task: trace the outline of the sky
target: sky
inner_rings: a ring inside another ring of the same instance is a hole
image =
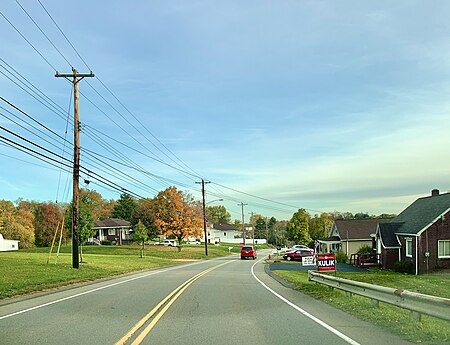
[[[62,78],[54,78],[55,72],[70,73],[72,65],[81,73],[94,72],[95,78],[86,78],[79,82],[82,165],[91,172],[81,172],[81,187],[96,189],[106,199],[118,199],[121,188],[141,197],[151,197],[171,184],[199,199],[201,177],[212,183],[206,185],[207,203],[226,206],[233,219],[241,219],[242,201],[246,220],[251,212],[288,220],[297,209],[304,208],[311,214],[335,211],[372,214],[399,213],[417,198],[429,195],[434,188],[447,193],[450,185],[450,3],[417,1],[150,1],[40,1],[4,0],[0,6],[0,95],[47,128],[34,122],[22,123],[27,117],[0,100],[0,199],[69,202],[71,197],[70,173],[61,169],[57,159],[50,164],[20,151],[5,138],[32,147],[11,132],[71,160],[73,127],[66,115],[73,113],[71,84]],[[13,77],[20,73],[38,94],[31,92]],[[56,22],[70,43],[65,38],[51,19]]]

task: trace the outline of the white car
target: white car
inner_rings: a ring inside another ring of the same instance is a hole
[[[286,253],[291,252],[293,252],[297,250],[308,250],[312,249],[304,245],[294,245],[286,251]]]
[[[160,245],[176,247],[177,246],[176,241],[177,240],[172,240],[166,239],[164,240],[163,240],[157,243],[154,244],[159,245]]]
[[[201,243],[202,242],[195,240],[197,241],[187,241],[186,244],[191,244],[200,245]]]

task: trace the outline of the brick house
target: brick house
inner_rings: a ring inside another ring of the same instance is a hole
[[[419,198],[396,217],[390,223],[379,223],[376,234],[377,244],[377,252],[381,254],[383,268],[393,268],[396,262],[401,262],[412,273],[416,274],[421,274],[441,268],[450,268],[450,193],[439,194],[439,190],[434,189],[431,196]]]

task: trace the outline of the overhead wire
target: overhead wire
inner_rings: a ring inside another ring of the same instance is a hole
[[[185,167],[194,172],[193,174],[167,163],[160,159],[146,155],[147,157],[152,159],[173,169],[177,170],[183,174],[187,174],[196,178],[200,178],[202,177],[186,164],[177,156],[140,122],[138,118],[134,116],[134,115],[103,82],[99,78],[99,81],[102,85],[116,100],[148,133],[162,146],[182,163]],[[227,195],[219,189],[219,187],[227,189],[232,191],[238,193],[267,202],[272,203],[291,208],[299,208],[299,207],[285,203],[254,195],[250,193],[243,192],[233,188],[225,186],[214,181],[212,187],[219,192],[214,194],[223,197]],[[16,31],[44,60],[52,69],[56,71],[54,67],[37,49],[14,25],[0,10],[0,14]],[[41,6],[76,53],[86,66],[90,69],[86,62],[79,53],[50,14],[41,1],[38,0]],[[64,59],[70,65],[68,60],[38,25],[20,3],[16,0],[16,1],[22,9],[38,28],[41,32]],[[153,145],[167,157],[169,158],[168,155],[152,142],[150,141]],[[109,104],[119,113],[110,103],[93,88],[96,93]],[[137,128],[127,120],[128,125],[129,124],[135,129]],[[316,212],[322,212],[317,210],[307,209],[308,210]],[[144,136],[142,132],[138,131],[142,136]],[[113,121],[117,126],[122,127]],[[132,137],[130,133],[125,133]],[[211,191],[209,194],[214,195]],[[96,108],[101,111],[97,106]],[[142,147],[143,145],[139,142]]]
[[[97,75],[97,79],[100,83],[111,95],[137,122],[141,127],[145,129],[147,133],[151,135],[161,146],[187,168],[199,177],[200,175],[196,172],[190,167],[161,141],[133,114],[130,110],[111,90]],[[50,13],[40,0],[38,0],[39,3],[54,24],[65,39],[88,69],[92,70],[75,47]],[[168,155],[151,141],[147,139],[148,141],[163,154],[168,158],[172,160]],[[125,119],[122,114],[116,110],[109,102],[107,102],[117,113]],[[100,96],[100,97],[106,101],[107,100],[96,91]],[[131,124],[127,119],[127,123]],[[137,129],[133,124],[133,128]],[[91,84],[88,82],[89,86]]]

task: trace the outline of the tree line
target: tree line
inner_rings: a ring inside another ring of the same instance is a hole
[[[191,194],[180,191],[175,187],[168,187],[153,198],[136,199],[127,194],[122,194],[118,200],[106,200],[95,190],[81,188],[79,194],[79,240],[82,245],[96,233],[93,229],[95,221],[111,218],[116,218],[129,221],[133,229],[132,239],[141,243],[159,236],[178,239],[178,243],[189,237],[202,238],[203,215],[201,202],[195,200]],[[20,199],[14,203],[7,200],[0,200],[0,231],[6,239],[15,239],[20,241],[19,248],[50,245],[56,230],[63,222],[65,241],[70,240],[72,224],[72,205],[48,202],[27,201]],[[318,239],[327,237],[334,219],[360,219],[393,217],[396,215],[384,214],[376,216],[365,213],[335,212],[311,216],[305,209],[298,209],[289,221],[253,214],[249,221],[253,230],[245,232],[246,237],[265,238],[269,244],[282,245],[293,243],[311,245]],[[232,224],[231,215],[223,205],[206,207],[206,216],[208,223]],[[235,229],[245,229],[239,220],[234,220]]]
[[[178,190],[173,186],[159,192],[154,198],[135,199],[127,194],[122,194],[118,200],[106,200],[95,190],[81,188],[79,192],[79,226],[78,231],[80,244],[84,244],[89,238],[95,235],[94,226],[95,221],[111,218],[117,218],[129,221],[132,227],[136,230],[133,235],[137,241],[153,239],[161,235],[170,238],[175,238],[180,242],[189,236],[194,237],[200,237],[202,233],[202,205],[189,194]],[[14,239],[19,240],[19,248],[29,248],[35,246],[50,246],[56,230],[63,223],[65,241],[70,240],[72,228],[72,204],[60,204],[52,202],[42,202],[19,200],[14,203],[8,200],[0,200],[0,231],[6,239]]]

